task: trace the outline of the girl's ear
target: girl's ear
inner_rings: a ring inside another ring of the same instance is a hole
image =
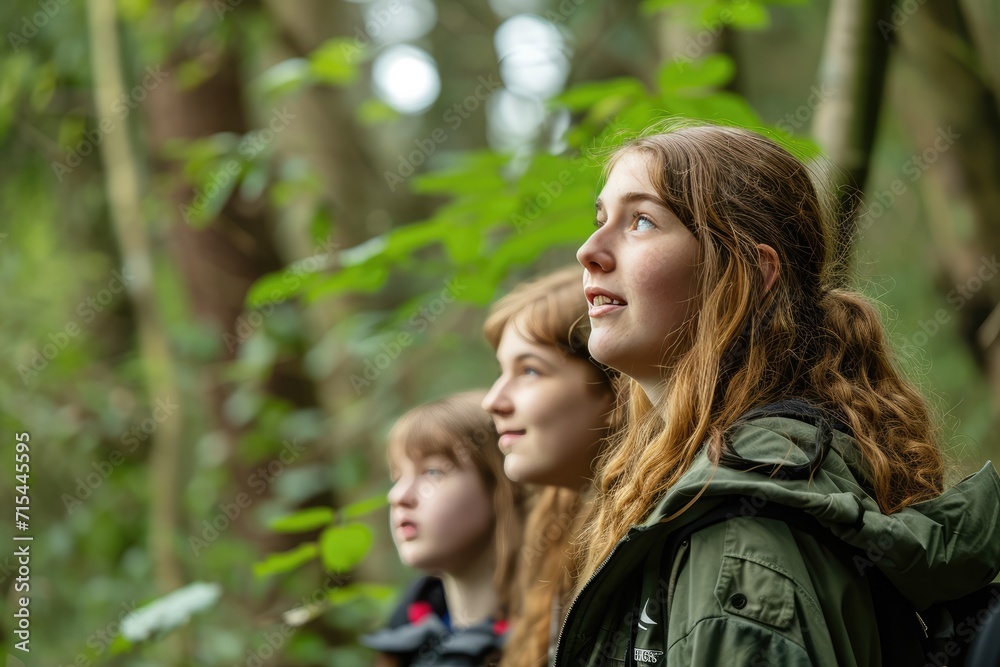
[[[780,261],[777,253],[774,248],[766,244],[760,243],[755,246],[759,252],[759,256],[760,266],[764,282],[764,291],[766,292],[771,288],[778,278],[780,271]]]

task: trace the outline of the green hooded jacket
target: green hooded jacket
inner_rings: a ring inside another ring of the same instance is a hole
[[[837,667],[882,665],[882,658],[871,593],[862,572],[876,566],[917,609],[962,596],[989,583],[1000,570],[1000,478],[991,463],[937,497],[885,516],[859,482],[864,467],[851,436],[834,430],[830,450],[812,479],[792,479],[779,473],[770,475],[713,465],[703,451],[680,481],[665,494],[642,524],[632,527],[571,603],[553,656],[554,667],[595,667],[607,665],[752,666],[811,665]],[[806,464],[818,429],[808,422],[782,417],[766,417],[746,422],[732,431],[731,447],[746,459],[785,465]],[[837,538],[863,552],[851,561],[836,555],[816,537],[778,520],[754,515],[769,502],[808,513]],[[705,526],[674,546],[676,557],[670,559],[671,535],[732,495],[743,497],[739,518]],[[697,498],[677,519],[664,521]]]

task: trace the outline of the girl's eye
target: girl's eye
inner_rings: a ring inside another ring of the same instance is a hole
[[[600,229],[605,223],[605,222],[598,219],[595,219],[593,223],[594,227],[598,229]]]
[[[427,468],[423,471],[424,474],[434,478],[442,476],[445,472],[443,470],[436,468]]]
[[[533,367],[527,366],[522,368],[522,375],[530,375],[537,376],[541,374],[539,370]]]
[[[634,223],[636,231],[646,231],[651,229],[655,229],[655,226],[650,218],[644,214],[635,214],[634,219]]]

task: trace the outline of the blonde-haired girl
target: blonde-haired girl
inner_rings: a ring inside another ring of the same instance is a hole
[[[603,448],[616,413],[615,374],[594,361],[587,350],[588,325],[581,284],[582,272],[577,265],[520,285],[493,306],[484,325],[484,334],[496,351],[501,373],[482,404],[492,415],[500,436],[506,474],[515,481],[541,486],[527,520],[521,568],[521,607],[515,618],[510,641],[502,663],[504,667],[532,667],[545,664],[579,569],[580,550],[574,541],[579,535],[592,495],[593,465]]]

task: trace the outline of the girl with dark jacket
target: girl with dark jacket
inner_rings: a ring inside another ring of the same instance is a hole
[[[393,486],[389,493],[391,534],[403,563],[428,574],[411,586],[386,629],[362,638],[362,644],[379,652],[376,664],[400,667],[476,667],[497,665],[505,642],[521,533],[521,502],[519,488],[505,476],[495,428],[481,406],[485,392],[467,392],[413,409],[398,420],[389,434],[388,457]]]

